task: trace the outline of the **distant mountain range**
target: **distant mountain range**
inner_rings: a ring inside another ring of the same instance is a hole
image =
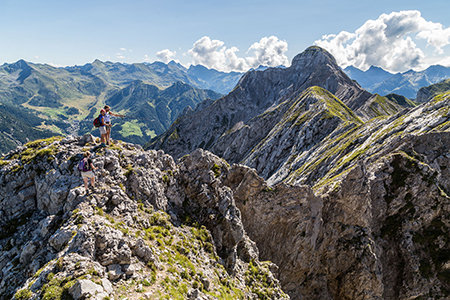
[[[377,85],[393,76],[394,74],[388,72],[379,67],[371,66],[368,70],[364,71],[361,70],[352,66],[349,66],[344,69],[344,71],[351,79],[355,80],[365,89],[372,93],[377,86]]]
[[[192,66],[188,69],[174,62],[167,64],[159,62],[151,63],[129,64],[95,61],[86,65],[58,68],[43,64],[33,64],[20,59],[17,63],[0,65],[0,104],[16,107],[17,119],[26,121],[30,114],[39,119],[32,132],[31,127],[17,125],[21,122],[8,122],[10,127],[0,132],[1,136],[8,136],[9,130],[17,134],[7,137],[0,151],[5,151],[27,142],[29,137],[40,137],[35,131],[41,132],[43,138],[53,133],[66,134],[81,134],[93,131],[92,120],[105,103],[112,103],[112,110],[131,117],[117,122],[114,128],[116,138],[135,143],[144,143],[155,135],[163,132],[187,105],[195,107],[197,103],[209,98],[218,99],[222,94],[215,91],[204,89],[204,87],[216,87],[219,91],[227,92],[233,88],[241,75],[240,73],[226,73],[208,69],[202,66]],[[122,97],[130,107],[124,104],[116,105]],[[142,104],[140,108],[136,108],[138,103]],[[24,135],[16,135],[22,131]],[[142,105],[145,101],[149,105]]]
[[[197,88],[204,89],[211,89],[219,93],[225,94],[232,90],[243,73],[233,72],[227,73],[207,68],[201,65],[191,66],[188,69],[178,63],[172,61],[167,64],[158,61],[151,63],[138,63],[130,64],[106,62],[95,60],[94,62],[81,66],[66,67],[65,69],[72,71],[75,70],[80,70],[96,76],[107,82],[117,85],[125,85],[130,83],[135,80],[140,80],[154,84],[161,88],[165,88],[178,81],[185,83]]]
[[[383,96],[391,93],[402,95],[410,99],[414,99],[417,98],[417,93],[420,88],[436,83],[440,82],[446,79],[450,78],[450,67],[446,67],[438,65],[434,65],[429,67],[425,70],[417,72],[412,70],[401,73],[392,74],[378,67],[371,66],[367,71],[363,71],[351,66],[345,68],[344,71],[349,77],[355,80],[365,89],[372,93],[376,93]]]

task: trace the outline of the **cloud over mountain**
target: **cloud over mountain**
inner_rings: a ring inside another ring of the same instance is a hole
[[[283,54],[288,50],[288,44],[284,41],[280,41],[276,36],[264,37],[260,41],[253,44],[252,45],[247,52],[248,53],[253,51],[253,57],[247,57],[246,60],[249,65],[254,68],[260,65],[275,66],[284,65],[288,65],[289,63],[287,56]]]
[[[279,40],[277,36],[264,37],[258,42],[252,44],[246,53],[247,57],[238,57],[237,52],[240,50],[236,47],[227,48],[224,42],[219,40],[211,40],[209,36],[205,36],[195,42],[193,46],[188,52],[191,55],[193,64],[201,64],[209,68],[213,68],[222,71],[246,71],[251,68],[256,68],[261,65],[269,66],[273,67],[281,65],[289,65],[288,57],[284,54],[288,48],[287,42]]]
[[[165,49],[156,53],[156,56],[161,60],[166,63],[170,62],[175,57],[176,53],[176,51],[170,51],[169,49]]]
[[[425,20],[419,11],[401,11],[388,14],[382,14],[377,20],[368,20],[359,28],[353,33],[343,31],[337,34],[324,35],[322,39],[315,41],[315,44],[324,48],[331,52],[336,58],[341,66],[344,67],[351,65],[364,70],[373,65],[381,67],[386,70],[393,72],[404,71],[411,68],[418,69],[426,67],[426,56],[422,50],[416,43],[418,40],[425,40],[427,45],[433,47],[436,54],[443,54],[442,48],[450,44],[450,28],[443,28],[442,24]]]

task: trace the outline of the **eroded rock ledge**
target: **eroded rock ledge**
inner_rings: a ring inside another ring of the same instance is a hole
[[[161,151],[143,151],[140,146],[118,142],[105,149],[95,149],[93,136],[87,135],[83,137],[58,138],[33,142],[7,154],[1,162],[0,181],[1,224],[0,293],[2,299],[66,299],[71,297],[75,299],[141,299],[158,299],[168,297],[175,299],[288,299],[271,270],[276,270],[276,266],[269,262],[259,262],[257,245],[248,238],[243,226],[240,213],[235,204],[232,190],[222,182],[230,172],[226,162],[208,152],[197,150],[177,163]],[[92,150],[98,180],[95,190],[86,195],[77,166],[82,151]]]

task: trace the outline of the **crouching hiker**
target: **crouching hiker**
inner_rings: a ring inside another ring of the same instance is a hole
[[[86,193],[88,193],[88,183],[89,177],[91,180],[91,189],[93,189],[95,185],[95,175],[92,170],[97,170],[98,168],[93,165],[93,161],[90,157],[91,152],[87,151],[83,154],[83,158],[80,162],[78,167],[81,172],[82,177],[84,181],[84,184]]]

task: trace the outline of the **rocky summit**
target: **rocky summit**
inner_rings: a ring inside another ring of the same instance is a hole
[[[0,181],[1,224],[0,239],[0,299],[237,299],[289,299],[276,279],[277,267],[274,263],[260,261],[256,245],[247,235],[231,189],[226,182],[238,183],[232,173],[247,167],[237,166],[230,167],[224,160],[200,149],[176,164],[172,157],[160,151],[143,151],[141,146],[119,142],[105,149],[94,147],[94,139],[90,134],[80,137],[54,138],[32,142],[9,153],[1,160]],[[83,151],[92,151],[94,164],[98,167],[96,185],[91,191],[85,192],[77,166]]]

